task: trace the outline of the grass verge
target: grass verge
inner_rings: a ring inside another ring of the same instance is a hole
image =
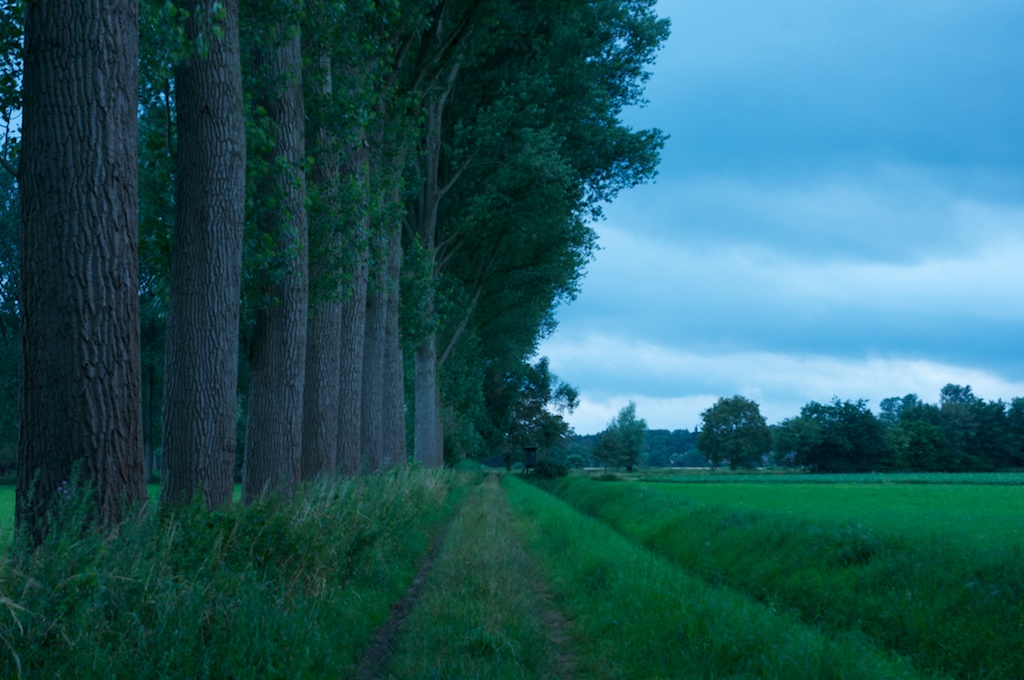
[[[924,523],[919,530],[884,530],[867,520],[810,519],[784,510],[756,510],[725,502],[709,503],[696,500],[707,496],[703,488],[691,497],[676,485],[647,485],[632,483],[602,483],[576,478],[549,486],[560,498],[709,582],[742,591],[773,608],[795,611],[806,621],[833,631],[854,631],[868,636],[882,646],[911,659],[917,668],[958,678],[1024,678],[1024,570],[1020,569],[1022,546],[1011,541],[969,540],[960,531],[945,537]],[[778,488],[779,508],[789,507],[788,488]],[[898,503],[890,511],[900,513]]]
[[[552,496],[515,478],[506,477],[506,489],[528,548],[548,575],[551,592],[572,621],[582,677],[609,678],[908,678],[920,677],[906,661],[876,648],[858,636],[845,634],[829,636],[789,615],[777,613],[732,590],[712,587],[620,536],[603,523],[580,514]]]
[[[269,501],[213,514],[194,506],[166,516],[144,516],[122,523],[116,535],[105,538],[81,529],[86,500],[70,503],[61,525],[40,548],[30,551],[17,543],[3,552],[0,564],[0,667],[11,669],[9,676],[79,678],[277,678],[338,677],[352,667],[393,601],[405,590],[434,530],[449,510],[455,479],[450,472],[396,470],[386,474],[311,487],[287,503]]]
[[[508,521],[508,505],[494,475],[489,475],[487,481],[472,491],[453,521],[448,538],[438,556],[422,594],[405,626],[389,668],[389,678],[567,678],[563,654],[554,640],[558,632],[550,629],[549,603],[538,586],[541,578]]]

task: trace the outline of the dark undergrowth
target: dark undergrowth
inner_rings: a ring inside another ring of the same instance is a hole
[[[272,500],[212,513],[195,506],[168,513],[145,513],[122,524],[114,535],[105,537],[85,528],[88,499],[72,498],[44,545],[30,551],[18,536],[0,560],[0,677],[36,678],[295,678],[342,677],[353,668],[377,626],[386,618],[390,604],[404,593],[429,545],[431,535],[451,512],[459,485],[453,472],[402,471],[309,487],[287,503]]]

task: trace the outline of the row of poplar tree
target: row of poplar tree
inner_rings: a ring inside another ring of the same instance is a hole
[[[144,496],[142,347],[162,357],[162,502],[182,503],[199,493],[210,508],[231,502],[240,407],[245,411],[243,498],[247,502],[270,492],[288,496],[303,479],[381,469],[412,459],[430,467],[443,464],[445,434],[500,446],[502,414],[488,413],[488,404],[515,404],[503,392],[526,384],[538,340],[552,330],[554,305],[573,296],[596,244],[590,224],[618,191],[653,177],[663,137],[657,130],[631,130],[620,121],[623,108],[640,102],[647,69],[669,29],[647,0],[84,0],[73,2],[4,0],[0,86],[6,128],[2,165],[17,178],[20,223],[17,273],[5,262],[4,285],[16,276],[21,351],[18,465],[18,522],[40,538],[57,489],[76,473],[95,488],[100,521],[110,526]]]

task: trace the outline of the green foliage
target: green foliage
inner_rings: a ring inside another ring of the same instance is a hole
[[[678,466],[684,466],[693,464],[687,457],[687,452],[694,450],[696,439],[696,432],[691,432],[687,430],[658,430],[652,429],[647,432],[645,447],[647,454],[645,465],[653,467]],[[706,460],[701,456],[698,465],[706,465]]]
[[[88,501],[76,495],[69,498],[63,529],[52,532],[40,549],[28,550],[22,539],[5,551],[0,568],[0,607],[6,609],[0,623],[0,657],[6,665],[16,658],[26,677],[111,678],[145,677],[194,678],[319,677],[341,673],[355,661],[394,601],[410,582],[430,531],[441,520],[453,477],[445,472],[396,472],[310,488],[286,504],[271,501],[211,513],[194,506],[163,517],[155,513],[126,521],[111,538],[83,530],[75,520]]]
[[[802,408],[800,416],[785,421],[776,429],[774,449],[778,453],[793,453],[796,464],[818,472],[856,472],[876,469],[885,452],[886,445],[881,424],[868,408],[865,399],[851,402],[835,399],[828,405],[811,402]]]
[[[524,362],[500,373],[490,373],[485,395],[488,420],[483,433],[489,452],[513,455],[529,445],[539,447],[541,458],[564,458],[565,441],[572,430],[562,415],[572,412],[578,404],[578,394],[575,388],[561,381],[550,371],[548,358],[542,357],[532,364]]]
[[[631,401],[618,414],[604,431],[598,435],[593,452],[594,459],[605,466],[624,468],[631,472],[642,460],[643,448],[646,438],[647,426],[645,420],[636,418],[636,404]]]
[[[534,468],[534,475],[539,478],[546,479],[553,479],[566,476],[568,473],[568,469],[566,465],[560,463],[547,460],[542,460],[537,463]]]
[[[881,420],[886,428],[888,448],[880,466],[885,469],[945,471],[989,470],[1019,467],[1024,461],[1023,413],[1024,403],[1016,400],[1008,404],[1001,401],[987,402],[976,396],[970,386],[948,384],[941,389],[939,405],[924,403],[914,394],[886,399],[881,402]]]
[[[539,341],[554,330],[553,307],[576,296],[585,267],[596,250],[596,236],[589,222],[618,191],[652,177],[664,136],[656,131],[634,131],[622,125],[618,115],[625,106],[638,103],[646,69],[667,33],[667,22],[657,19],[650,2],[578,2],[451,4],[437,17],[436,35],[422,35],[420,49],[433,63],[412,81],[424,85],[423,99],[433,113],[423,118],[419,153],[407,174],[407,186],[417,189],[408,202],[414,242],[430,263],[429,277],[418,277],[416,330],[437,330],[443,373],[449,372],[450,351],[466,352],[476,371],[487,373],[488,403],[499,405],[493,391],[527,369]],[[494,423],[507,419],[508,409],[488,413]],[[451,90],[446,80],[456,62],[459,66]],[[425,216],[436,205],[436,224]],[[491,423],[477,423],[482,431],[492,429]]]
[[[12,475],[15,471],[18,446],[19,418],[18,410],[20,349],[20,322],[18,310],[18,297],[20,285],[19,241],[20,213],[17,184],[13,176],[0,167],[0,476]]]
[[[21,104],[21,90],[20,86],[23,63],[23,0],[0,0],[0,129],[0,137],[0,157],[10,165],[16,168],[16,163],[11,157],[12,148],[16,141],[12,127],[18,127],[14,122],[20,114]],[[8,172],[1,167],[0,171]]]
[[[702,413],[702,426],[697,442],[699,449],[707,456],[713,469],[726,461],[732,469],[756,467],[761,463],[764,456],[772,448],[772,436],[756,402],[738,395],[730,398],[720,398],[716,404]]]
[[[806,621],[832,633],[853,632],[911,660],[920,672],[937,676],[1015,678],[1024,673],[1022,579],[1019,562],[1024,536],[1014,518],[1021,512],[1021,495],[1015,488],[942,485],[798,485],[783,490],[771,483],[772,475],[761,475],[764,484],[596,484],[582,478],[569,478],[555,487],[558,496],[704,580],[743,592],[776,610],[794,610]]]

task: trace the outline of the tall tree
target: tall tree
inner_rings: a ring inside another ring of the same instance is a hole
[[[401,333],[400,292],[401,265],[403,257],[401,223],[395,219],[388,240],[388,249],[385,302],[386,308],[385,321],[383,377],[382,431],[383,467],[403,466],[407,464],[407,456],[404,391],[405,387],[403,350]],[[397,184],[394,188],[394,204],[399,205],[400,197]]]
[[[770,451],[772,444],[771,433],[757,403],[744,397],[737,395],[730,398],[721,398],[711,407],[701,413],[702,425],[697,442],[698,449],[707,456],[713,468],[726,461],[733,470],[744,467],[754,467],[761,462],[762,456]]]
[[[341,360],[340,339],[342,306],[339,276],[335,270],[340,264],[343,241],[339,223],[343,209],[340,152],[337,133],[330,114],[335,109],[334,74],[331,51],[323,38],[309,40],[310,31],[306,29],[307,45],[312,41],[315,57],[309,61],[309,71],[304,78],[307,89],[305,102],[310,126],[310,152],[313,158],[309,188],[311,208],[309,214],[310,264],[310,309],[307,325],[306,371],[304,383],[302,454],[302,479],[309,480],[334,474],[337,463]]]
[[[237,0],[178,0],[179,10],[187,17],[184,30],[190,53],[175,67],[177,127],[177,183],[170,279],[170,300],[166,344],[163,448],[164,452],[163,502],[186,503],[200,489],[209,508],[231,503],[235,467],[239,306],[245,206],[245,133]]]
[[[269,135],[257,191],[266,203],[257,211],[256,222],[269,248],[250,348],[251,375],[243,482],[243,500],[248,503],[269,492],[291,496],[301,476],[304,386],[308,299],[308,228],[306,206],[304,101],[303,97],[301,33],[297,21],[299,7],[293,7],[294,14],[276,15],[266,42],[256,41],[256,99],[265,111]]]
[[[606,466],[622,467],[631,472],[641,461],[646,438],[647,428],[645,420],[636,418],[636,404],[631,401],[627,406],[623,407],[603,432],[598,435],[593,454],[595,460]]]
[[[601,2],[494,3],[467,14],[469,21],[458,39],[439,42],[452,45],[425,91],[423,140],[418,158],[419,197],[409,211],[418,249],[427,260],[428,281],[421,299],[414,407],[416,420],[415,457],[430,465],[441,462],[439,426],[445,392],[431,387],[448,382],[439,372],[466,333],[483,334],[484,361],[509,360],[524,361],[534,352],[538,339],[553,328],[552,307],[558,300],[571,299],[595,242],[587,223],[618,191],[653,176],[662,137],[657,131],[631,131],[618,120],[622,107],[639,102],[647,66],[667,32],[667,23],[653,15],[652,2],[608,0]],[[454,13],[442,35],[456,35]]]
[[[32,2],[25,4],[23,145],[20,162],[22,283],[20,305],[22,316],[21,420],[17,504],[18,521],[37,541],[44,535],[46,515],[59,500],[56,489],[70,480],[78,464],[82,481],[95,486],[99,521],[108,526],[120,521],[126,508],[145,499],[141,434],[137,213],[138,6],[137,0],[83,0],[74,3]]]

